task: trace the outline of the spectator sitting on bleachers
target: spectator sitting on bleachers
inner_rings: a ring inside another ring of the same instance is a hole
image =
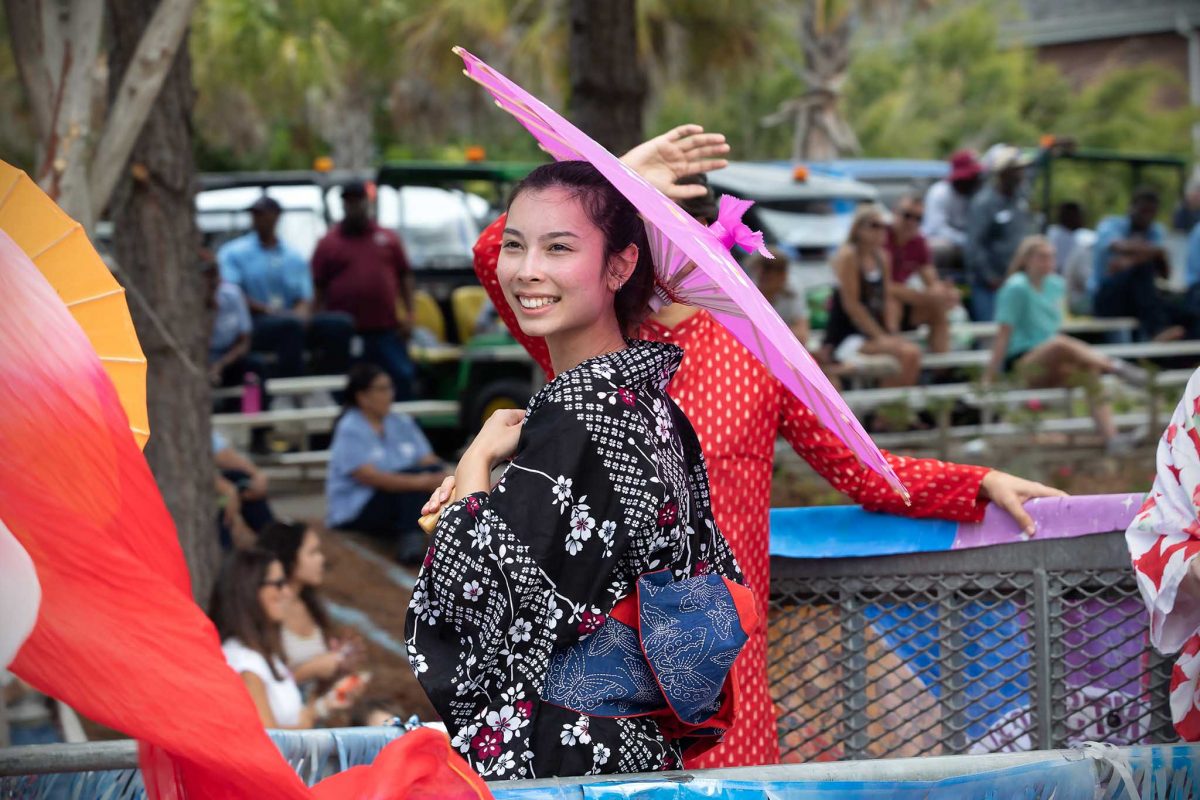
[[[802,289],[789,284],[789,260],[782,250],[773,247],[768,249],[775,258],[770,259],[756,252],[751,255],[746,265],[746,271],[764,296],[780,316],[801,344],[807,345],[810,332],[808,307],[806,296]]]
[[[1027,201],[1021,194],[1024,170],[1029,161],[1017,147],[1001,146],[991,150],[993,174],[991,182],[972,199],[968,215],[968,229],[964,255],[970,291],[970,309],[973,320],[985,322],[994,320],[996,294],[1005,279],[1006,272],[1020,242],[1033,228]]]
[[[417,523],[422,505],[450,472],[433,451],[422,431],[411,417],[391,411],[394,395],[392,381],[386,372],[372,364],[358,364],[349,371],[344,401],[346,407],[334,427],[331,457],[326,480],[327,515],[326,523],[329,528],[361,531],[385,538],[395,543],[395,557],[400,563],[411,566],[420,564],[426,550],[426,537]]]
[[[1046,236],[1055,249],[1056,255],[1056,273],[1065,276],[1067,264],[1078,247],[1080,232],[1085,231],[1083,206],[1079,203],[1074,201],[1066,201],[1059,204],[1056,213],[1056,222],[1047,227]]]
[[[234,551],[228,555],[213,590],[209,612],[222,643],[222,649],[229,665],[243,680],[256,707],[264,727],[274,729],[309,729],[332,710],[347,707],[362,689],[351,688],[345,692],[331,691],[306,703],[294,677],[282,660],[281,630],[289,593],[288,583],[282,564],[274,554],[254,548]]]
[[[896,359],[900,367],[899,372],[880,381],[885,387],[915,386],[919,375],[921,354],[917,345],[897,335],[899,320],[899,305],[890,295],[890,262],[886,247],[886,226],[880,209],[875,206],[862,206],[856,213],[846,240],[834,257],[833,265],[837,282],[822,350],[825,358],[842,363],[849,361],[858,353],[888,355]]]
[[[1184,328],[1171,324],[1167,305],[1157,291],[1156,278],[1169,278],[1167,254],[1163,246],[1165,235],[1163,228],[1155,220],[1159,210],[1159,196],[1154,189],[1143,187],[1134,192],[1128,213],[1123,216],[1110,216],[1099,223],[1093,255],[1094,269],[1091,285],[1095,315],[1099,317],[1135,317],[1139,323],[1139,333],[1142,339],[1164,341],[1181,338]]]
[[[939,276],[953,280],[964,275],[963,251],[966,243],[969,203],[982,185],[984,169],[973,151],[964,149],[954,152],[949,159],[950,171],[947,177],[934,183],[927,191],[924,200],[925,211],[921,232],[928,242]]]
[[[216,470],[216,490],[223,507],[218,516],[218,525],[222,547],[227,550],[236,545],[243,547],[253,544],[254,536],[275,519],[268,501],[268,478],[252,461],[236,450],[222,434],[214,429],[211,434],[213,459]]]
[[[1192,228],[1187,240],[1186,261],[1186,268],[1185,272],[1187,287],[1185,298],[1186,309],[1190,313],[1192,321],[1188,331],[1188,338],[1195,339],[1200,339],[1200,222]]]
[[[1143,386],[1148,378],[1145,371],[1129,363],[1103,355],[1081,341],[1060,333],[1065,280],[1054,272],[1055,256],[1053,245],[1044,236],[1031,236],[1021,241],[997,298],[996,321],[999,326],[993,345],[991,359],[984,376],[985,383],[991,384],[999,374],[1012,372],[1030,388],[1066,387],[1079,379],[1083,381],[1094,419],[1110,451],[1123,451],[1131,444],[1118,435],[1109,404],[1102,398],[1097,376],[1113,373],[1135,386]]]
[[[1172,227],[1177,233],[1190,234],[1200,222],[1200,166],[1196,166],[1186,186],[1184,196],[1172,217]]]
[[[891,294],[902,306],[900,330],[911,330],[925,324],[929,329],[929,350],[936,353],[947,352],[950,346],[949,312],[959,304],[961,298],[959,292],[953,284],[938,277],[932,254],[920,228],[925,213],[923,199],[910,193],[899,200],[894,211],[892,222],[887,232],[887,242],[891,263]]]
[[[353,640],[341,642],[333,638],[330,618],[319,593],[324,576],[325,560],[317,530],[305,524],[275,521],[259,534],[258,546],[276,556],[283,565],[290,589],[285,608],[281,639],[283,658],[298,684],[328,684],[338,677],[356,669],[362,654],[361,642]]]
[[[215,388],[243,385],[251,375],[257,382],[261,406],[264,410],[271,406],[267,388],[267,372],[262,359],[251,351],[252,322],[245,297],[237,285],[221,280],[215,259],[209,250],[202,248],[200,252],[200,266],[205,279],[205,288],[209,307],[213,312],[213,327],[209,338],[208,361],[209,384]],[[257,452],[266,451],[267,428],[253,428],[251,450]],[[214,412],[236,412],[241,402],[231,397],[214,401]]]
[[[1081,228],[1075,232],[1074,240],[1075,246],[1064,267],[1063,274],[1066,283],[1068,312],[1077,316],[1091,316],[1093,312],[1092,294],[1089,288],[1092,282],[1093,272],[1093,255],[1096,239],[1096,231],[1086,228]]]
[[[315,372],[325,374],[345,372],[350,362],[350,345],[354,332],[353,321],[347,314],[327,312],[312,313],[313,285],[308,265],[299,253],[277,238],[276,227],[282,207],[273,199],[263,194],[250,208],[254,230],[223,245],[217,255],[222,279],[240,287],[248,303],[252,317],[252,351],[274,353],[276,360],[274,372],[277,376],[290,377],[304,374],[304,348],[306,344],[314,354],[313,367]]]
[[[415,369],[409,357],[407,342],[414,313],[414,291],[412,271],[397,233],[379,226],[372,217],[367,188],[361,180],[345,184],[341,192],[345,217],[322,238],[312,256],[312,274],[319,308],[332,312],[341,312],[351,317],[363,345],[362,360],[381,366],[392,378],[397,400],[411,399]],[[404,314],[397,314],[397,303],[402,306]]]
[[[259,534],[258,546],[276,556],[283,565],[289,586],[281,633],[282,657],[306,696],[325,691],[339,678],[354,673],[361,665],[366,650],[360,636],[337,636],[321,595],[326,560],[321,547],[320,535],[314,525],[276,521]],[[393,715],[373,709],[361,718],[365,724],[381,724]]]

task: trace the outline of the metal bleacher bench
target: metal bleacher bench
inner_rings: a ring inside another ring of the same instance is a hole
[[[924,408],[943,400],[960,400],[979,407],[1011,406],[1035,401],[1046,402],[1063,398],[1067,389],[1062,387],[1039,389],[1006,389],[999,387],[983,389],[975,383],[958,382],[923,386],[853,390],[841,393],[849,407],[856,413],[867,411],[886,405],[903,402],[912,408]],[[1154,378],[1155,387],[1183,387],[1192,374],[1192,369],[1160,371]],[[1108,388],[1124,385],[1114,376],[1104,376],[1103,384]]]
[[[1200,340],[1186,341],[1093,345],[1095,350],[1111,357],[1127,359],[1147,359],[1183,356],[1200,356]],[[991,357],[991,351],[986,349],[922,355],[922,369],[930,369],[964,367],[986,367]]]
[[[338,405],[314,408],[272,410],[248,414],[234,413],[213,414],[212,426],[224,429],[233,429],[276,426],[292,424],[303,424],[309,432],[330,430],[334,420],[342,411]],[[394,412],[407,414],[417,418],[447,415],[458,415],[460,404],[456,401],[430,400],[419,400],[395,403],[391,408]]]

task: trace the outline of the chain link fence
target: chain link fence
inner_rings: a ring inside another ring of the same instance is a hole
[[[854,559],[772,559],[769,666],[785,762],[989,753],[1059,748],[1090,741],[1129,745],[1176,741],[1167,704],[1171,665],[1148,646],[1147,619],[1121,532],[1093,536],[942,553]]]

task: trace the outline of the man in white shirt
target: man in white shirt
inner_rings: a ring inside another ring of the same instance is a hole
[[[963,249],[966,239],[967,213],[972,196],[982,187],[984,170],[974,151],[964,149],[954,152],[949,159],[950,171],[948,176],[932,185],[926,193],[924,201],[924,215],[921,232],[930,246],[939,275],[953,279],[960,278],[964,270]]]

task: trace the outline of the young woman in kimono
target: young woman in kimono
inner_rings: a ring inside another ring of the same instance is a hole
[[[1063,494],[1056,490],[991,468],[907,457],[884,452],[889,463],[911,493],[911,507],[880,476],[864,467],[850,450],[706,310],[672,303],[645,320],[636,333],[637,338],[678,345],[686,355],[667,391],[697,430],[709,473],[712,502],[717,525],[734,550],[748,586],[757,593],[760,617],[767,617],[770,576],[768,517],[777,438],[782,438],[830,485],[867,509],[884,513],[979,523],[989,501],[1008,511],[1031,536],[1035,525],[1021,505],[1030,498]],[[723,136],[691,124],[677,127],[641,144],[622,157],[624,163],[706,225],[715,219],[718,205],[695,175],[726,166],[722,156],[729,151]],[[780,762],[780,737],[769,684],[766,627],[761,625],[735,666],[739,691],[738,718],[719,746],[687,761],[688,769],[760,765]],[[475,271],[504,323],[551,380],[556,373],[544,340],[527,334],[506,302],[497,273],[506,222],[503,216],[483,232],[475,247]]]
[[[527,334],[545,337],[557,375],[521,411],[501,411],[489,419],[425,511],[433,511],[452,494],[457,498],[444,509],[413,593],[406,626],[410,663],[450,732],[453,744],[484,778],[526,778],[671,769],[680,766],[682,755],[712,745],[732,721],[732,690],[728,671],[757,621],[753,603],[729,548],[713,522],[706,469],[694,428],[664,390],[684,355],[675,345],[626,339],[644,317],[654,278],[643,223],[632,205],[586,162],[563,162],[539,167],[517,188],[510,206],[497,270],[505,299]],[[493,488],[490,471],[512,459]]]
[[[1200,369],[1189,380],[1184,394],[1157,448],[1157,477],[1152,489],[1126,533],[1138,585],[1149,612],[1150,643],[1163,654],[1179,653],[1170,682],[1170,714],[1176,731],[1185,741],[1200,741],[1200,560],[1196,560],[1200,552]]]

